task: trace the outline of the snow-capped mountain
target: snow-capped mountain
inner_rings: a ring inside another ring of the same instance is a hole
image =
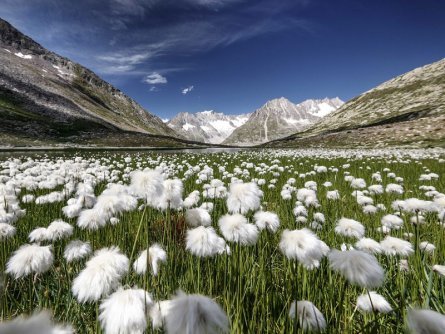
[[[247,122],[235,130],[223,143],[235,145],[250,145],[264,143],[268,141],[284,137],[306,128],[314,124],[327,115],[339,108],[344,102],[337,97],[332,99],[327,98],[321,99],[312,99],[306,100],[296,105],[284,97],[280,98],[271,100],[251,114]]]
[[[212,110],[194,113],[182,112],[166,123],[168,126],[187,139],[209,143],[218,144],[224,141],[237,128],[243,125],[249,118],[250,114],[234,115],[227,115]]]

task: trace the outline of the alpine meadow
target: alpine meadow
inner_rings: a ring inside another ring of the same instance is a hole
[[[105,0],[0,0],[0,334],[445,334],[445,0]]]
[[[6,271],[1,280],[1,318],[8,319],[40,309],[52,310],[52,314],[43,312],[0,325],[2,333],[28,332],[39,324],[42,333],[139,333],[147,332],[188,333],[296,333],[304,331],[339,333],[403,333],[408,328],[419,333],[439,333],[444,321],[445,277],[445,183],[438,173],[444,170],[445,156],[441,150],[269,150],[204,153],[171,152],[127,153],[112,152],[17,155],[2,159],[0,166],[1,221],[0,225],[2,254],[0,264]]]

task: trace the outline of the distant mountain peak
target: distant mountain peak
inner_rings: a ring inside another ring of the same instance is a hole
[[[213,110],[205,110],[203,111],[193,113],[183,112],[178,113],[175,117],[168,122],[168,126],[187,139],[204,142],[218,144],[225,140],[235,129],[245,123],[251,114],[233,115],[229,115]]]
[[[224,142],[225,144],[242,145],[250,145],[262,143],[289,135],[306,128],[317,122],[322,118],[339,108],[344,103],[339,98],[309,99],[297,104],[293,103],[285,97],[280,97],[268,101],[260,108],[256,110],[245,124],[235,130]]]
[[[250,114],[232,115],[228,115],[212,110],[206,110],[193,113],[181,112],[168,122],[168,126],[170,127],[187,139],[212,143],[224,143],[236,145],[246,145],[254,143],[259,143],[281,137],[307,127],[313,124],[326,115],[332,112],[344,103],[339,98],[309,99],[297,104],[293,103],[285,97],[280,97],[268,101],[261,107]]]

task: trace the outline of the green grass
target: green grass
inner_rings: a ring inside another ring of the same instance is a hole
[[[106,227],[95,232],[79,230],[74,219],[63,219],[76,227],[72,238],[91,241],[95,249],[116,245],[129,257],[135,244],[135,256],[154,242],[160,243],[167,251],[168,261],[161,265],[159,277],[137,275],[132,271],[121,281],[124,285],[142,287],[151,292],[156,300],[169,299],[179,288],[188,293],[200,293],[214,298],[227,312],[233,333],[291,333],[293,325],[288,316],[291,301],[295,299],[296,285],[299,300],[310,300],[324,315],[328,324],[328,333],[404,333],[407,307],[427,307],[445,314],[445,280],[430,270],[433,264],[445,264],[445,249],[444,228],[437,224],[437,215],[426,214],[426,223],[419,228],[420,240],[432,242],[437,247],[433,255],[426,255],[418,250],[409,258],[410,272],[398,271],[398,259],[380,255],[376,256],[386,272],[384,285],[376,291],[385,297],[394,309],[387,315],[365,315],[355,310],[356,297],[365,291],[350,285],[346,291],[342,313],[338,312],[344,279],[330,269],[327,259],[323,259],[319,268],[311,271],[302,268],[294,268],[295,263],[286,259],[279,250],[278,245],[282,230],[306,227],[296,223],[292,212],[296,198],[286,202],[280,195],[281,188],[291,176],[297,179],[295,186],[302,189],[305,181],[312,180],[318,182],[318,197],[321,207],[317,210],[309,209],[309,222],[316,211],[324,213],[327,221],[317,235],[332,248],[340,248],[342,243],[355,243],[355,240],[342,237],[334,233],[334,226],[340,217],[356,219],[366,226],[366,237],[382,240],[384,236],[376,231],[382,216],[392,212],[390,206],[393,200],[413,197],[426,198],[418,186],[422,184],[435,186],[438,191],[445,192],[443,173],[438,181],[420,182],[418,178],[425,167],[436,173],[443,172],[444,164],[433,159],[413,160],[406,164],[387,158],[364,158],[350,159],[334,157],[328,158],[293,158],[262,153],[246,152],[234,154],[163,154],[162,161],[184,165],[183,160],[187,160],[191,165],[206,164],[213,168],[215,178],[223,178],[217,167],[223,165],[230,173],[245,160],[258,165],[263,162],[270,166],[273,159],[280,159],[279,165],[290,167],[277,177],[276,189],[261,186],[264,192],[263,208],[278,213],[282,225],[276,235],[262,230],[256,246],[244,247],[230,244],[232,254],[200,259],[185,250],[185,236],[186,228],[183,211],[174,211],[171,215],[151,208],[122,214],[119,225]],[[55,263],[52,270],[36,278],[32,276],[16,280],[5,274],[0,316],[4,321],[24,313],[32,313],[35,309],[48,308],[53,311],[55,319],[73,324],[78,333],[94,333],[96,326],[95,303],[78,304],[70,289],[74,279],[84,267],[84,262],[68,265],[63,258],[63,249],[69,240],[54,242]],[[382,171],[384,185],[395,181],[386,177],[383,168],[387,167],[404,179],[405,194],[397,196],[388,194],[374,196],[375,204],[382,203],[388,210],[372,215],[364,214],[352,195],[353,190],[345,180],[342,167],[346,162],[352,165],[347,169],[353,176],[364,178],[368,185],[374,184],[371,179],[372,172]],[[1,242],[0,269],[4,270],[8,258],[19,246],[27,242],[27,235],[36,227],[45,227],[54,220],[62,217],[61,210],[65,203],[41,205],[21,203],[21,207],[27,209],[27,214],[16,223],[17,233],[14,238]],[[315,165],[333,166],[339,168],[339,173],[318,174],[301,179],[297,174],[310,172]],[[228,211],[224,199],[214,200],[213,225],[218,232],[217,220]],[[91,158],[118,160],[126,167],[121,153],[84,153],[75,154]],[[184,182],[184,196],[196,189],[201,190],[195,175]],[[147,159],[158,155],[153,153],[142,154],[136,153],[130,167],[135,168],[135,160],[140,156],[141,168],[154,166],[147,164]],[[403,237],[403,232],[414,232],[413,225],[409,223],[409,216],[403,215],[405,224],[402,230],[392,232],[392,236]],[[338,189],[342,198],[338,201],[327,201],[326,190]],[[250,178],[263,178],[269,181],[273,178],[271,172],[261,175],[249,168]],[[49,190],[27,191],[23,188],[19,196],[29,193],[36,195],[47,194]],[[96,194],[100,194],[106,185],[102,182],[96,186]],[[328,189],[321,185],[327,180],[334,185]],[[142,222],[139,238],[134,240],[140,222]],[[176,170],[176,176],[182,177],[184,171]],[[253,211],[246,216],[252,220]],[[101,160],[105,166],[111,164]]]

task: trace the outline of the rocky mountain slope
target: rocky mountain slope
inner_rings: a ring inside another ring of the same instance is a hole
[[[263,143],[279,138],[284,137],[308,127],[339,108],[344,103],[339,98],[311,99],[295,104],[283,97],[269,101],[251,115],[246,123],[235,130],[223,143],[235,145],[251,145]]]
[[[175,132],[188,139],[202,142],[218,144],[222,142],[237,128],[244,124],[249,118],[250,114],[232,115],[227,115],[213,111],[204,111],[202,112],[192,113],[182,112],[177,115],[167,123]]]
[[[304,131],[297,133],[286,138],[269,143],[265,146],[278,147],[328,146],[335,147],[347,146],[370,147],[380,147],[393,145],[426,146],[445,146],[445,58],[434,63],[418,68],[394,78],[372,89],[349,101],[336,111]]]
[[[24,35],[7,22],[0,19],[0,136],[3,141],[9,138],[25,143],[35,140],[42,142],[77,142],[84,136],[92,138],[97,133],[105,134],[109,132],[119,141],[119,132],[134,132],[139,134],[177,136],[173,129],[167,126],[156,116],[149,113],[129,97],[103,80],[91,71],[72,61],[47,50],[30,38]]]

